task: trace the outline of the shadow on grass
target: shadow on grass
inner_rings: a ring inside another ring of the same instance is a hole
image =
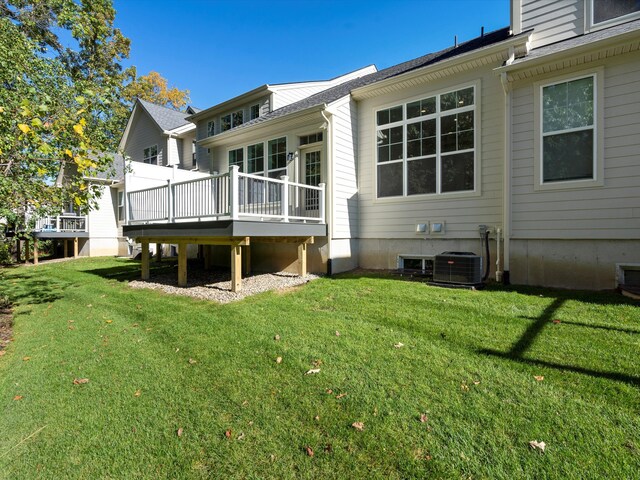
[[[23,274],[21,275],[13,275],[9,278],[1,279],[0,284],[3,294],[8,296],[12,303],[17,304],[40,304],[53,302],[63,297],[64,289],[70,285],[64,282],[53,282],[48,279],[40,278],[33,274]]]
[[[92,274],[107,279],[122,281],[140,280],[141,272],[140,261],[134,260],[129,260],[126,264],[113,267],[82,270],[84,273]],[[170,260],[165,260],[160,263],[150,262],[150,273],[153,278],[153,274],[164,274],[172,272],[177,266],[177,262]]]

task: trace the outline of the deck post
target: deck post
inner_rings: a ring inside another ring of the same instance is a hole
[[[231,245],[231,291],[236,292],[241,289],[242,277],[241,249],[241,245],[235,244],[237,245]]]
[[[79,242],[78,237],[74,237],[74,241],[73,239],[74,245],[74,258],[77,258],[78,256],[78,246]]]
[[[182,243],[178,243],[178,287],[187,287],[187,243],[180,242]]]
[[[29,239],[25,239],[25,250],[24,248],[25,254],[25,263],[29,263],[30,257],[29,246],[30,248],[30,243]]]
[[[141,239],[141,280],[150,280],[149,255],[149,242]]]
[[[239,168],[236,164],[230,167],[230,193],[229,197],[230,207],[230,215],[232,220],[237,220],[239,217],[239,201],[240,197],[239,192]]]
[[[38,265],[38,260],[39,262],[38,255],[38,239],[34,237],[33,244],[33,263],[34,265]]]
[[[286,174],[280,177],[283,182],[282,186],[283,190],[281,198],[282,198],[281,205],[281,213],[283,217],[283,222],[289,222],[289,207],[288,209],[289,201],[289,178]]]
[[[63,254],[64,258],[67,258],[68,256],[68,241],[69,240],[65,239],[63,241]]]
[[[162,244],[160,243],[156,243],[156,262],[159,263],[162,261]]]
[[[298,244],[298,272],[300,277],[305,277],[307,274],[307,242],[302,243]]]
[[[326,223],[325,214],[325,200],[326,184],[324,183],[320,183],[319,186],[321,188],[320,192],[319,205],[319,216],[322,223]]]

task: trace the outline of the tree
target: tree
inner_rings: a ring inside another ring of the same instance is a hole
[[[78,3],[72,0],[0,0],[0,174],[0,216],[13,221],[27,213],[41,215],[57,212],[65,202],[72,201],[83,211],[92,207],[98,191],[86,178],[89,172],[103,172],[111,166],[112,158],[102,152],[114,152],[122,129],[114,110],[120,103],[120,91],[125,74],[119,62],[129,54],[129,41],[113,25],[115,13],[110,0],[83,0]],[[56,32],[65,29],[73,38],[73,47],[63,46]],[[65,181],[56,188],[52,187],[61,170],[65,171]]]
[[[138,98],[149,101],[156,104],[166,106],[178,110],[184,109],[189,101],[189,90],[180,90],[176,87],[168,88],[168,81],[157,72],[153,71],[144,76],[136,77],[136,71],[134,66],[128,72],[131,76],[131,81],[123,87],[122,94],[123,99],[131,104]]]

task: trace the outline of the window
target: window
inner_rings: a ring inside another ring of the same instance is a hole
[[[589,4],[591,11],[590,17],[591,25],[595,27],[606,26],[634,19],[640,17],[640,2],[637,0],[590,0]]]
[[[253,104],[250,108],[250,120],[252,120],[258,118],[260,115],[260,105],[258,104],[254,105]]]
[[[595,172],[595,134],[594,97],[595,75],[584,77],[541,87],[541,112],[542,130],[540,151],[542,152],[542,183],[559,182],[578,180],[593,180]]]
[[[298,137],[300,138],[299,145],[301,146],[314,143],[321,142],[323,139],[323,133],[321,132],[320,132],[312,134]]]
[[[192,143],[192,169],[197,169],[197,144],[195,140],[193,140]]]
[[[144,163],[152,164],[157,165],[158,163],[158,149],[157,145],[153,145],[144,149],[143,155],[143,159]]]
[[[286,149],[286,137],[283,137],[276,139],[268,141],[268,176],[272,178],[278,178],[286,173],[287,154]]]
[[[212,120],[207,122],[207,136],[210,137],[214,135],[215,133],[215,121]]]
[[[238,110],[238,111],[225,115],[221,117],[221,132],[223,132],[240,125],[244,123],[244,114],[243,110]]]
[[[455,91],[429,96],[404,104],[376,111],[377,165],[377,194],[378,198],[475,191],[476,150],[475,141],[477,110],[475,99],[476,86],[470,86]]]
[[[237,149],[229,151],[229,167],[233,166],[235,165],[239,167],[239,171],[242,172],[244,171],[244,152],[242,148]]]
[[[118,191],[118,219],[119,221],[123,221],[125,220],[125,216],[124,195],[124,191]]]

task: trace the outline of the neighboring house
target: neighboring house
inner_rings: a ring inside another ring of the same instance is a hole
[[[38,240],[53,240],[62,244],[64,251],[64,256],[106,256],[119,255],[119,244],[123,239],[118,228],[117,215],[119,205],[123,207],[124,195],[118,195],[117,185],[124,178],[125,162],[122,156],[115,154],[112,168],[107,172],[91,177],[87,177],[93,184],[100,186],[100,195],[97,199],[97,206],[85,215],[79,213],[73,205],[69,205],[59,215],[37,219],[34,231],[34,237]],[[62,172],[58,181],[64,181]]]
[[[368,67],[330,81],[263,86],[216,106],[177,118],[166,125],[143,120],[143,110],[152,116],[153,106],[137,104],[124,139],[127,153],[135,161],[192,168],[172,145],[195,135],[197,170],[214,175],[149,189],[127,188],[128,221],[123,234],[141,242],[144,250],[151,243],[174,243],[184,253],[188,244],[198,244],[207,263],[231,265],[237,287],[243,252],[255,269],[290,269],[337,272],[356,268],[391,268],[421,265],[443,251],[480,251],[480,233],[490,230],[491,270],[497,279],[522,284],[600,289],[613,288],[619,283],[640,283],[640,82],[640,7],[637,2],[602,0],[512,0],[512,26],[383,70]],[[179,258],[179,284],[186,284],[186,257]]]

